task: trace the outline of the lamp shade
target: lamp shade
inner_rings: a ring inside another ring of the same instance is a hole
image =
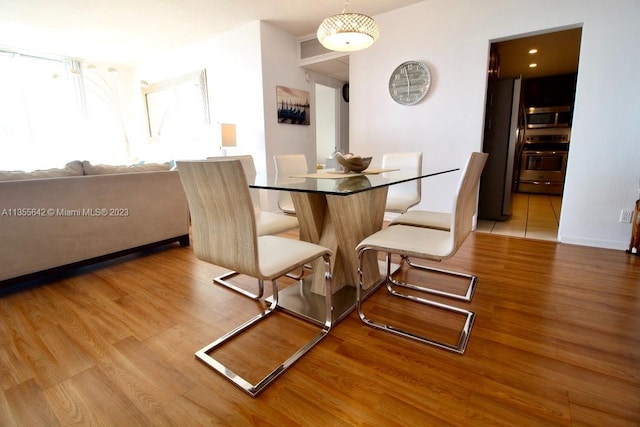
[[[227,124],[223,123],[221,126],[221,147],[236,147],[236,126],[233,124]]]
[[[355,13],[342,13],[324,19],[317,31],[317,37],[321,44],[328,49],[336,51],[354,51],[364,49],[372,45],[378,37],[379,33],[379,29],[377,23],[370,17],[366,15]]]

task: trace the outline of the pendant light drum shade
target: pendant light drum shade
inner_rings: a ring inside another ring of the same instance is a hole
[[[336,51],[354,51],[367,48],[373,44],[378,37],[379,33],[379,28],[375,21],[370,17],[366,15],[355,13],[342,13],[324,19],[317,31],[317,37],[321,44],[328,49]]]

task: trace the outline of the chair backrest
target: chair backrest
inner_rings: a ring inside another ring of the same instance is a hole
[[[473,218],[477,209],[477,194],[479,186],[481,174],[488,157],[487,153],[473,152],[469,158],[464,168],[462,177],[459,183],[454,201],[451,218],[452,218],[451,229],[452,247],[456,250],[466,239],[473,228]]]
[[[308,173],[308,167],[306,157],[304,154],[288,154],[286,155],[274,155],[274,159],[276,171],[279,177],[281,175],[300,174],[304,174]]]
[[[186,194],[191,216],[194,254],[200,259],[225,268],[255,277],[259,277],[257,236],[256,223],[245,170],[240,160],[212,160],[178,161],[176,163],[182,184]]]
[[[254,161],[251,155],[238,155],[235,156],[208,157],[207,160],[219,161],[234,160],[238,160],[241,162],[247,183],[254,183],[257,174]],[[260,191],[257,189],[249,189],[254,210],[257,214],[261,211],[260,196]]]
[[[297,180],[290,175],[303,174],[308,173],[308,167],[306,157],[304,154],[290,154],[286,155],[274,155],[275,169],[278,183],[293,182]],[[286,212],[294,211],[290,193],[285,191],[278,191],[278,205],[280,209]]]
[[[405,207],[399,211],[406,211],[406,209],[419,203],[421,199],[421,179],[417,179],[409,182],[393,185],[388,188],[387,203],[389,210],[393,210],[393,204],[394,198],[402,197],[402,203]],[[423,152],[404,152],[402,153],[389,153],[383,154],[382,165],[382,169],[401,169],[410,170],[418,174],[422,173],[422,166]]]

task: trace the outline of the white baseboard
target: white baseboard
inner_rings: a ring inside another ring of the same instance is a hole
[[[562,243],[571,244],[601,248],[605,249],[624,250],[628,249],[629,243],[628,241],[622,241],[599,239],[593,239],[580,237],[561,235],[560,233],[558,236],[558,241]]]

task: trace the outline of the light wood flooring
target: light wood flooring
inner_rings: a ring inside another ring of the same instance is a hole
[[[471,304],[462,304],[477,313],[466,354],[462,356],[368,328],[352,313],[334,328],[329,335],[255,400],[194,358],[195,351],[256,313],[261,305],[210,283],[223,270],[195,259],[191,247],[172,246],[86,268],[46,283],[0,295],[0,426],[100,425],[105,426],[465,426],[639,426],[640,418],[640,258],[615,251],[473,232],[456,256],[441,264],[445,268],[478,274],[478,288]],[[281,361],[294,345],[301,345],[316,328],[278,312],[231,349],[230,362],[250,373],[275,360]],[[382,289],[366,303],[370,315],[399,315],[412,322],[420,320],[445,335],[452,321],[436,309],[397,308]],[[414,279],[427,280],[426,273],[403,272]]]
[[[512,216],[505,221],[478,220],[477,231],[501,235],[543,240],[557,241],[558,229],[561,209],[562,197],[553,195],[512,193]]]

